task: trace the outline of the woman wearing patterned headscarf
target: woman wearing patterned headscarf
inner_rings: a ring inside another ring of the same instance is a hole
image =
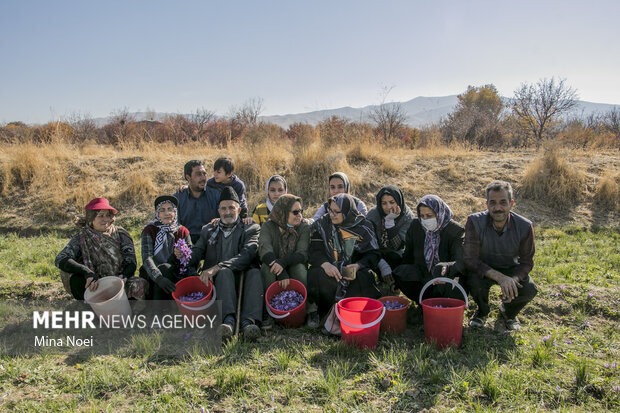
[[[267,182],[266,187],[267,198],[265,203],[256,206],[253,212],[252,218],[257,224],[261,225],[269,219],[269,215],[279,197],[287,193],[287,184],[285,179],[279,175],[272,175]]]
[[[286,288],[289,284],[289,279],[292,278],[303,283],[307,288],[307,265],[310,236],[310,227],[303,218],[302,199],[294,195],[284,194],[279,197],[271,210],[268,221],[264,223],[260,231],[258,253],[262,263],[261,270],[265,290],[277,280],[282,288]],[[307,300],[306,309],[309,314],[316,311],[316,305]],[[272,324],[271,317],[264,317],[263,328],[268,329]],[[312,327],[314,322],[319,321],[308,318],[308,324]]]
[[[309,297],[318,304],[320,313],[326,313],[337,300],[344,297],[364,297],[377,298],[379,294],[374,275],[370,268],[375,268],[379,260],[380,255],[372,224],[358,211],[355,200],[350,194],[339,194],[328,199],[327,213],[313,223],[312,228],[310,247],[310,260],[311,267],[308,273]]]
[[[55,258],[55,264],[61,271],[61,277],[64,287],[75,299],[82,300],[87,287],[94,292],[98,287],[97,279],[108,276],[117,276],[125,281],[125,287],[128,298],[139,299],[144,299],[148,289],[148,284],[145,280],[133,276],[137,266],[134,246],[131,237],[128,232],[114,223],[117,210],[111,206],[107,198],[94,198],[85,207],[85,217],[77,221],[80,231],[72,238],[68,244]]]
[[[392,286],[394,283],[392,274],[394,269],[401,264],[404,251],[407,231],[414,217],[410,208],[406,205],[402,191],[397,186],[389,185],[381,188],[376,196],[376,207],[372,208],[367,215],[367,219],[372,222],[379,245],[381,256],[378,266],[379,271],[385,282]]]
[[[171,294],[176,288],[175,283],[187,275],[179,260],[184,256],[181,249],[174,246],[182,238],[189,249],[191,245],[191,240],[189,232],[185,227],[178,224],[177,217],[178,200],[172,196],[158,196],[154,202],[155,210],[155,219],[145,226],[141,235],[142,256],[143,264],[140,270],[141,276],[149,280],[152,288],[152,298],[156,300],[171,298]]]
[[[343,172],[335,172],[328,177],[328,184],[330,197],[333,197],[341,193],[350,194],[350,182],[348,176]],[[367,208],[363,201],[354,196],[351,196],[355,202],[357,210],[360,213],[365,216],[367,213]],[[328,212],[328,202],[321,206],[314,216],[313,221],[317,220]]]
[[[396,284],[407,297],[418,302],[420,290],[425,283],[434,278],[439,277],[455,278],[461,275],[463,271],[463,246],[464,228],[452,219],[453,213],[447,204],[438,195],[426,195],[420,201],[417,206],[418,217],[413,220],[406,235],[406,242],[403,263],[393,273]],[[449,284],[432,286],[424,297],[447,297],[460,298],[461,293]]]

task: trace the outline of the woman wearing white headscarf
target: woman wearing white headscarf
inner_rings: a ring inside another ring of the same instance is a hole
[[[189,232],[184,226],[178,224],[177,217],[178,200],[173,196],[158,196],[154,202],[155,210],[155,219],[145,226],[141,235],[141,252],[143,264],[140,270],[141,276],[149,280],[151,285],[152,298],[156,300],[171,298],[171,294],[176,288],[175,283],[188,274],[182,274],[183,270],[180,260],[183,256],[182,251],[174,245],[182,238],[187,247],[191,248],[191,240]],[[184,257],[188,261],[190,257]]]
[[[266,202],[256,206],[253,212],[252,218],[257,224],[261,225],[269,219],[269,215],[279,197],[287,193],[288,190],[286,181],[281,175],[273,175],[268,180],[266,184],[266,193],[267,195]]]
[[[403,264],[396,268],[393,274],[395,283],[404,294],[411,299],[418,302],[421,289],[424,284],[433,278],[442,277],[456,278],[462,274],[464,269],[463,258],[463,246],[464,228],[452,219],[453,214],[450,208],[438,195],[427,195],[422,197],[417,206],[418,217],[413,220],[407,232],[405,250],[403,257]],[[432,286],[424,297],[445,297],[462,298],[461,293],[449,284]]]

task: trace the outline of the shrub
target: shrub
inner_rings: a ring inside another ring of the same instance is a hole
[[[610,174],[603,176],[599,181],[596,187],[596,191],[594,197],[594,202],[597,207],[602,208],[606,208],[617,211],[620,211],[620,173],[617,173],[615,176]]]
[[[554,146],[545,151],[543,156],[533,161],[525,172],[519,192],[523,197],[536,200],[545,201],[557,208],[563,208],[576,202],[583,198],[585,186],[585,178],[584,173],[573,166],[564,158]]]

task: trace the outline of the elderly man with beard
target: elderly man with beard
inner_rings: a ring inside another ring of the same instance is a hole
[[[478,306],[477,312],[470,322],[470,326],[477,327],[483,326],[490,311],[488,298],[490,287],[497,284],[501,287],[501,296],[502,302],[499,309],[508,330],[519,330],[521,325],[516,315],[537,295],[537,289],[529,274],[533,267],[533,257],[535,252],[533,227],[531,221],[511,211],[514,204],[512,187],[507,181],[494,181],[486,187],[487,211],[476,213],[469,216],[466,225],[463,252],[465,265],[468,270],[467,283],[471,294]]]
[[[200,235],[202,227],[218,217],[218,201],[220,194],[219,190],[207,186],[207,173],[203,162],[198,160],[191,160],[184,165],[184,176],[189,186],[179,188],[179,191],[173,195],[178,199],[178,222],[189,230],[192,243],[196,244]]]
[[[220,328],[223,338],[231,337],[236,320],[237,286],[242,273],[245,272],[241,310],[240,316],[242,332],[246,339],[255,340],[260,334],[260,327],[256,324],[262,319],[263,303],[263,285],[260,271],[255,265],[257,253],[260,227],[256,224],[246,225],[240,218],[240,206],[239,199],[235,191],[230,187],[225,187],[221,193],[218,210],[221,220],[206,225],[201,231],[199,240],[192,250],[192,257],[188,266],[197,270],[200,261],[204,260],[200,277],[203,282],[214,281],[217,293],[217,298],[222,301],[222,310],[223,322]]]

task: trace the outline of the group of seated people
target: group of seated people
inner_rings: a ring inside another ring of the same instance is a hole
[[[419,305],[421,286],[438,277],[455,278],[473,298],[478,307],[470,326],[483,326],[490,311],[489,288],[497,283],[501,288],[500,313],[508,330],[520,329],[517,313],[538,293],[529,275],[533,266],[534,238],[532,222],[510,210],[514,204],[512,187],[508,182],[494,181],[486,187],[487,210],[468,216],[465,227],[455,221],[450,207],[437,195],[423,195],[412,212],[399,188],[392,185],[383,186],[376,195],[376,206],[367,211],[365,203],[350,194],[350,182],[345,173],[337,172],[328,177],[329,197],[312,219],[303,218],[303,199],[288,192],[286,180],[280,175],[273,175],[266,183],[266,202],[257,206],[248,217],[244,183],[234,174],[234,164],[229,157],[215,161],[213,177],[208,180],[203,161],[189,161],[183,170],[187,183],[174,196],[162,195],[154,200],[154,219],[144,227],[141,236],[142,265],[136,277],[137,263],[132,239],[124,229],[114,224],[117,212],[105,198],[95,198],[85,206],[85,217],[78,222],[80,230],[57,256],[55,262],[66,290],[77,299],[82,299],[87,288],[96,290],[100,277],[116,276],[124,279],[128,297],[136,299],[170,299],[178,281],[187,276],[199,275],[203,282],[213,282],[222,305],[221,333],[224,337],[231,336],[238,316],[243,335],[251,341],[273,325],[273,320],[264,310],[264,293],[273,282],[287,289],[291,277],[307,287],[307,326],[317,329],[337,300],[348,297],[379,298],[381,282],[395,295],[399,291]],[[424,296],[462,298],[461,292],[448,284],[436,283]],[[241,310],[237,315],[237,294],[242,287]],[[180,247],[183,243],[191,248],[191,255]]]

